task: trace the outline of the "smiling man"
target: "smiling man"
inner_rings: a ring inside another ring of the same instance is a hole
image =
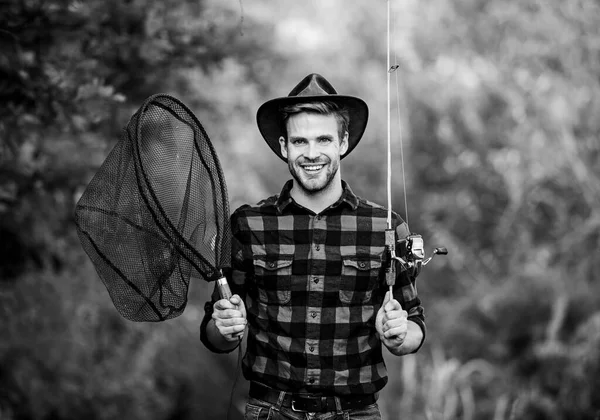
[[[216,289],[212,301],[205,304],[205,316],[201,326],[201,341],[213,352],[230,352],[239,345],[241,335],[248,326],[247,348],[243,363],[244,376],[251,382],[245,419],[381,419],[376,396],[388,381],[382,351],[383,346],[396,356],[417,352],[425,337],[423,308],[417,295],[414,278],[398,269],[394,293],[400,300],[390,299],[385,280],[383,259],[388,212],[385,208],[356,196],[341,176],[341,160],[355,148],[364,133],[368,118],[368,106],[359,98],[341,95],[320,75],[310,74],[285,97],[270,100],[260,107],[257,114],[258,126],[268,145],[287,164],[293,179],[285,184],[280,194],[268,198],[253,206],[242,206],[232,214],[232,269],[228,276],[234,296],[228,300],[219,298]],[[392,223],[399,237],[405,237],[409,230],[400,217],[392,212]]]
[[[312,104],[290,105],[282,110],[283,118],[287,132],[287,136],[281,136],[279,140],[282,156],[287,159],[289,170],[294,179],[291,195],[297,203],[312,209],[315,213],[319,213],[330,204],[332,197],[340,198],[342,191],[340,168],[340,156],[344,154],[348,147],[348,141],[347,124],[342,123],[348,119],[340,118],[342,125],[331,113],[335,105],[324,103],[310,103]],[[347,126],[340,130],[339,125]]]

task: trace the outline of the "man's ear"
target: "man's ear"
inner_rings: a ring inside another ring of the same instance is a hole
[[[344,134],[344,135],[340,142],[340,156],[342,156],[347,152],[349,145],[348,141],[349,135],[348,131],[347,130]]]
[[[287,144],[286,139],[282,136],[280,136],[279,140],[281,153],[283,157],[287,159]]]

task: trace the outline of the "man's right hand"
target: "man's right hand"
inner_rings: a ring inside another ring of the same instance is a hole
[[[214,304],[214,310],[212,317],[218,332],[227,342],[238,342],[242,337],[247,323],[246,316],[246,311],[244,303],[238,294],[232,296],[229,300],[225,299],[221,299]]]

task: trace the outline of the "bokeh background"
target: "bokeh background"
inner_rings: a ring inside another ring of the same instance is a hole
[[[358,195],[386,204],[386,1],[150,0],[10,0],[0,3],[0,419],[109,419],[182,420],[240,418],[248,385],[238,370],[238,353],[216,357],[200,345],[198,329],[210,287],[199,282],[191,284],[190,303],[182,316],[161,324],[132,323],[121,318],[78,241],[73,222],[73,208],[83,190],[118,139],[119,132],[147,96],[164,91],[178,97],[196,113],[214,143],[225,172],[232,208],[277,193],[289,175],[286,166],[268,150],[255,125],[255,111],[264,100],[286,95],[303,76],[316,71],[329,79],[339,92],[360,96],[370,105],[371,119],[360,146],[344,161],[342,174]],[[379,399],[386,419],[468,420],[483,419],[597,419],[600,412],[600,267],[600,4],[595,0],[391,0],[391,26],[392,98],[393,208],[405,217],[405,196],[411,229],[423,235],[428,249],[446,245],[450,255],[434,259],[417,280],[426,311],[429,338],[418,354],[400,358],[386,357],[390,380]]]

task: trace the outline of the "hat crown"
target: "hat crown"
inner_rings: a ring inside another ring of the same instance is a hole
[[[294,87],[288,96],[315,96],[324,95],[337,94],[336,90],[333,87],[324,77],[315,73],[311,73],[303,79]]]

